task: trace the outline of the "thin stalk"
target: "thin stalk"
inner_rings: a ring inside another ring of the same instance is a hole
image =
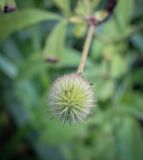
[[[89,25],[89,27],[86,39],[84,45],[83,49],[82,54],[81,60],[77,71],[78,74],[82,74],[83,73],[86,62],[87,57],[91,43],[94,33],[95,29],[95,26],[93,25]]]

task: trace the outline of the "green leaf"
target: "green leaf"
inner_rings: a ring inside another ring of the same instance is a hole
[[[51,58],[51,57],[56,59],[59,60],[62,58],[61,55],[64,50],[65,44],[66,28],[67,22],[65,21],[61,21],[63,22],[58,23],[54,28],[50,34],[47,38],[45,44],[45,46],[43,50],[44,58],[46,59]]]
[[[100,41],[97,39],[96,39],[94,40],[93,41],[91,48],[91,53],[92,51],[91,55],[93,60],[97,60],[97,57],[98,59],[101,54],[104,47],[104,44]]]
[[[70,0],[54,0],[54,3],[67,15],[69,15],[70,11]]]
[[[116,8],[114,14],[115,12],[115,16],[112,16],[112,17],[105,25],[103,29],[104,31],[105,37],[107,36],[109,40],[111,38],[112,40],[117,39],[123,38],[123,37],[128,35],[130,32],[130,27],[129,27],[132,14],[134,10],[134,0],[126,0],[128,1],[123,0],[119,0]]]
[[[127,1],[123,0],[119,0],[116,10],[115,15],[119,18],[117,19],[121,21],[118,22],[129,23],[130,22],[132,14],[133,14],[134,8],[135,5],[134,0],[125,0]]]
[[[73,33],[76,38],[82,38],[85,34],[87,30],[87,25],[83,23],[80,23],[75,25],[74,33]]]
[[[116,10],[115,14],[117,21],[118,25],[118,29],[119,27],[121,32],[125,32],[127,30],[127,26],[129,23],[131,19],[132,13],[133,15],[134,7],[134,0],[125,0],[127,1],[123,0],[119,0]]]
[[[61,56],[61,60],[57,65],[57,67],[73,67],[77,68],[79,64],[81,56],[80,52],[74,49],[73,49],[66,47],[62,53]],[[90,70],[92,66],[93,67],[92,63],[90,59],[87,59],[86,66],[87,69],[89,66]]]
[[[99,4],[101,0],[94,0],[91,2],[91,6],[93,12]]]
[[[127,64],[128,64],[126,60],[125,62],[126,57],[123,58],[123,57],[118,54],[114,54],[112,57],[111,68],[111,76],[114,78],[119,78],[125,74],[127,70]]]
[[[27,111],[29,115],[31,114],[35,114],[31,112],[33,111],[31,110],[33,106],[35,107],[41,105],[39,104],[40,102],[39,92],[37,92],[37,88],[34,85],[32,81],[28,80],[23,80],[21,81],[16,81],[15,85],[14,85],[16,93],[16,95],[18,98],[22,103],[27,110]],[[30,96],[31,94],[32,96],[32,97]]]
[[[141,160],[143,155],[142,151],[143,149],[143,144],[142,133],[138,124],[136,120],[131,117],[125,116],[127,117],[122,117],[122,119],[116,124],[115,129],[114,127],[115,132],[114,134],[116,143],[117,151],[118,158],[122,160]]]
[[[23,80],[31,78],[37,75],[40,76],[41,73],[46,71],[47,67],[48,69],[48,64],[46,63],[45,62],[42,57],[39,53],[32,53],[27,59],[27,60],[22,63],[19,69],[19,73],[17,77],[18,82],[19,80]]]
[[[101,99],[99,100],[105,101],[113,96],[115,88],[114,81],[110,79],[109,80],[105,80],[99,79],[100,80],[96,81],[95,86],[96,84],[96,91],[97,99]]]
[[[83,16],[87,16],[91,14],[91,7],[90,9],[91,5],[90,7],[91,4],[89,0],[79,0],[75,9],[76,14]]]
[[[96,9],[99,4],[101,0],[91,0],[93,1],[89,0],[78,0],[76,8],[75,7],[75,12],[80,15],[85,16],[87,16],[93,14],[94,10]]]
[[[44,129],[46,129],[43,133],[43,137],[41,138],[45,141],[49,144],[53,145],[57,145],[66,143],[72,139],[74,137],[80,132],[81,128],[80,126],[70,126],[69,124],[65,124],[65,126],[61,126],[63,125],[57,122],[59,121],[55,119],[51,120],[48,121],[48,117],[47,120],[47,127]]]
[[[13,63],[6,57],[2,55],[0,55],[0,71],[1,71],[9,77],[13,79],[14,78],[17,76],[18,70],[17,66]]]
[[[121,105],[122,105],[124,110],[128,113],[129,113],[133,116],[139,119],[143,119],[143,106],[142,108],[143,102],[143,95],[136,92],[131,92],[131,91],[126,93],[122,96],[121,101]]]
[[[143,45],[142,44],[143,40],[143,36],[142,35],[137,33],[138,34],[133,35],[133,37],[131,39],[132,42],[135,47],[142,53],[143,53]]]
[[[60,67],[64,67],[71,66],[69,67],[74,66],[74,67],[78,66],[78,65],[80,61],[80,56],[79,52],[73,49],[69,48],[64,48],[66,49],[62,52],[61,56],[61,60],[58,65]]]
[[[40,10],[36,9],[24,9],[26,10],[17,11],[13,13],[0,16],[0,39],[4,38],[10,34],[16,31],[37,23],[44,21],[51,20],[59,20],[60,18],[61,17],[53,13]]]

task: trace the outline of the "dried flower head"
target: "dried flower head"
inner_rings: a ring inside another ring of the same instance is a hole
[[[93,91],[92,87],[89,82],[84,79],[80,74],[67,74],[69,75],[65,75],[59,78],[54,82],[49,94],[49,104],[52,111],[55,117],[59,118],[61,120],[65,123],[66,122],[73,123],[75,124],[81,122],[85,119],[87,118],[87,117],[91,112],[92,108],[94,105],[94,98]]]

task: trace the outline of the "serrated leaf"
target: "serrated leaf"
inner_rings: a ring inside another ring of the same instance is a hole
[[[44,11],[43,10],[33,9],[24,9],[26,10],[17,11],[13,13],[5,15],[0,16],[0,39],[4,38],[10,34],[16,31],[37,23],[44,21],[51,20],[59,20],[60,18],[61,17],[53,13]]]
[[[65,21],[61,21],[63,22],[58,23],[54,28],[50,34],[47,38],[45,44],[45,46],[43,50],[44,58],[47,59],[51,57],[57,59],[58,61],[62,58],[61,55],[64,50],[65,42],[66,32],[66,28],[67,22]]]

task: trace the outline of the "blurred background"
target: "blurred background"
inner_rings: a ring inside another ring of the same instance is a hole
[[[66,124],[63,126],[57,119],[53,119],[48,107],[48,91],[54,80],[60,76],[67,73],[75,73],[79,63],[82,49],[87,30],[87,24],[81,22],[79,17],[86,16],[90,14],[97,15],[99,10],[104,9],[108,2],[107,0],[15,0],[0,0],[0,159],[3,160],[143,160],[143,0],[119,0],[112,15],[109,20],[97,27],[87,61],[84,77],[94,85],[97,102],[95,109],[95,113],[87,120],[81,124],[75,125]]]

